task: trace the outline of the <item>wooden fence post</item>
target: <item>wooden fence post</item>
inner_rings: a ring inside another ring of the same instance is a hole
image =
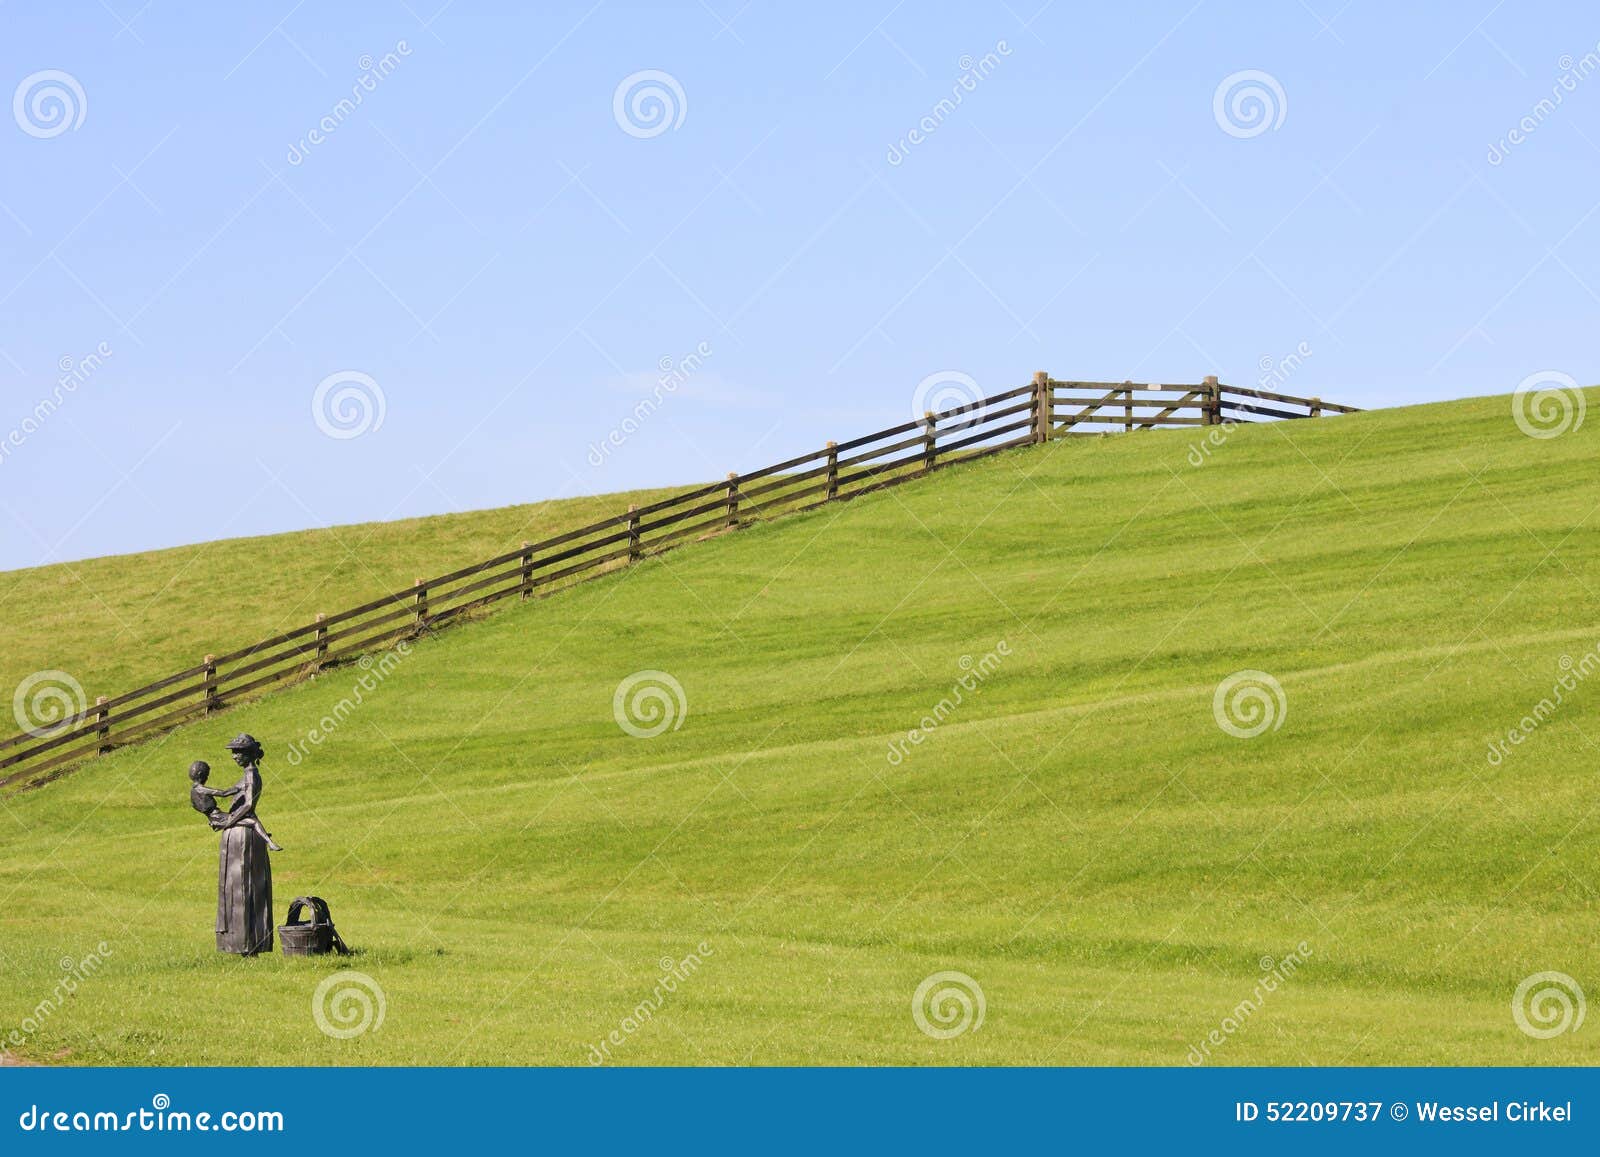
[[[322,671],[328,650],[328,630],[325,624],[326,614],[318,611],[315,618],[316,625],[315,640],[315,653],[312,667],[313,673]]]
[[[736,526],[738,521],[739,495],[738,486],[739,475],[734,472],[730,472],[727,477],[727,527],[732,528]]]
[[[1124,392],[1125,432],[1132,432],[1134,425],[1133,407],[1134,395],[1134,383],[1130,380],[1124,380]]]
[[[1208,425],[1215,425],[1221,423],[1220,406],[1220,390],[1218,379],[1214,374],[1203,379],[1206,397],[1203,406],[1203,413],[1204,423]]]
[[[1048,371],[1037,371],[1034,376],[1033,416],[1034,420],[1034,443],[1048,442],[1053,423],[1051,412],[1052,399]]]
[[[216,711],[220,705],[217,689],[217,674],[214,654],[204,655],[203,686],[204,709],[207,714]]]
[[[831,501],[837,498],[838,488],[838,460],[837,443],[831,440],[826,443],[827,457],[825,501]]]
[[[428,590],[424,579],[418,578],[414,580],[415,624],[418,629],[425,628],[428,615]]]
[[[98,750],[98,754],[105,754],[111,750],[109,739],[110,735],[109,725],[106,721],[110,710],[104,705],[108,702],[107,696],[97,696],[96,703],[97,734],[101,744]]]
[[[923,473],[931,472],[935,465],[936,455],[936,421],[933,412],[925,411],[923,417]]]
[[[1321,416],[1321,401],[1320,397],[1313,397],[1310,401],[1309,416],[1315,418]]]
[[[640,519],[637,504],[630,504],[628,511],[628,560],[629,564],[637,562],[640,556]]]
[[[520,596],[523,600],[532,596],[532,570],[533,556],[530,542],[522,541],[523,553],[521,557]]]

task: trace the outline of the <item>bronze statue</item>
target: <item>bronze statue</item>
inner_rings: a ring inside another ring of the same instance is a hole
[[[236,803],[245,804],[245,794],[251,787],[248,775],[230,789],[213,789],[206,786],[211,766],[204,761],[195,761],[188,770],[192,784],[190,797],[192,806],[207,818],[213,831],[248,823],[265,841],[271,851],[283,851],[282,847],[276,844],[254,812],[253,802],[226,813],[218,810],[216,799],[238,796]],[[255,772],[254,797],[259,797],[259,773]]]
[[[231,788],[218,790],[205,786],[211,768],[201,760],[190,766],[191,805],[207,818],[213,830],[221,832],[216,943],[219,951],[249,956],[273,950],[273,923],[269,850],[281,851],[254,812],[263,788],[258,765],[264,754],[261,744],[249,734],[241,734],[226,745],[242,772],[239,782]],[[218,810],[216,799],[232,797],[227,813]]]

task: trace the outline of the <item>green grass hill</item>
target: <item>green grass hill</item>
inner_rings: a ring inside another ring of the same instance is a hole
[[[222,654],[311,621],[318,612],[332,613],[410,586],[413,582],[618,513],[632,501],[642,504],[673,492],[662,490],[555,500],[505,508],[240,539],[0,572],[0,617],[6,644],[0,651],[0,687],[12,688],[28,675],[41,670],[62,670],[84,685],[88,697],[113,696],[195,664],[207,653]]]
[[[1512,999],[1526,977],[1556,971],[1599,993],[1600,527],[1600,422],[1545,441],[1522,435],[1501,397],[1221,431],[1203,454],[1197,429],[1056,442],[941,470],[928,479],[679,550],[417,643],[381,678],[355,665],[91,763],[41,789],[0,794],[0,1034],[21,1027],[18,1058],[64,1064],[637,1064],[1600,1064],[1595,1025],[1542,1038],[1520,1028]],[[185,766],[245,728],[267,743],[262,817],[286,850],[273,858],[278,917],[294,895],[326,896],[354,957],[236,959],[212,951],[217,839],[188,807]],[[135,678],[147,658],[63,577],[51,604],[59,629],[35,627],[44,579],[7,575],[0,621],[27,644],[7,669],[68,668],[112,647],[94,681]],[[219,634],[248,636],[325,601],[292,588],[324,565],[283,538],[273,590]],[[618,684],[643,671],[669,674],[686,704],[657,736],[629,735],[614,714]],[[136,610],[170,574],[114,558],[95,565]],[[322,1031],[313,1010],[320,985],[333,1028],[381,990],[382,1023],[349,1038]],[[438,523],[439,565],[496,549],[517,518],[476,541]],[[386,539],[383,583],[420,573],[413,534]],[[368,547],[352,547],[341,599],[361,597]],[[61,980],[93,953],[94,968],[64,996]],[[193,661],[197,633],[162,662]]]

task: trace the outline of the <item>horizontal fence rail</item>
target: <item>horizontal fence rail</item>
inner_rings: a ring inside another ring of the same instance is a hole
[[[527,599],[624,568],[684,542],[718,536],[753,522],[852,498],[925,475],[939,466],[1058,438],[1267,419],[1293,419],[1354,412],[1354,407],[1219,384],[1214,376],[1192,385],[1059,381],[1039,372],[1032,383],[767,466],[691,489],[436,577],[416,580],[414,586],[329,615],[239,649],[205,657],[201,663],[115,697],[102,697],[73,714],[0,741],[0,785],[46,782],[75,762],[154,735],[455,622],[505,598]]]

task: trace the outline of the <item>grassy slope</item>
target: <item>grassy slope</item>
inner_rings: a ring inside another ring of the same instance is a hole
[[[0,688],[12,689],[31,672],[64,669],[85,687],[87,696],[114,695],[196,663],[208,652],[222,653],[311,620],[319,610],[330,613],[409,586],[416,577],[438,574],[625,510],[628,503],[650,501],[638,494],[609,494],[456,514],[240,539],[0,573],[0,624],[6,644],[0,651]],[[11,734],[9,713],[0,733]]]
[[[283,754],[354,682],[351,668],[145,747],[120,752],[40,791],[0,798],[1,1027],[16,1024],[55,984],[59,961],[110,944],[107,966],[28,1041],[28,1055],[113,1063],[579,1063],[656,985],[660,960],[708,943],[714,954],[614,1055],[625,1062],[1181,1063],[1257,985],[1261,961],[1308,943],[1309,962],[1214,1052],[1219,1063],[1600,1063],[1594,1031],[1534,1041],[1512,1024],[1511,991],[1526,974],[1558,968],[1595,987],[1597,686],[1585,685],[1498,769],[1485,762],[1486,744],[1548,694],[1561,660],[1596,646],[1600,426],[1543,442],[1521,437],[1501,398],[1237,430],[1202,468],[1187,465],[1187,431],[1057,444],[947,471],[936,479],[679,552],[421,644],[330,740],[296,768]],[[275,858],[277,898],[323,894],[388,1001],[382,1030],[338,1041],[314,1027],[311,992],[341,961],[221,958],[209,949],[216,840],[186,808],[183,766],[244,726],[269,743],[263,816],[288,850]],[[613,688],[641,667],[671,671],[690,701],[683,727],[651,740],[629,738],[612,719]],[[1249,741],[1226,736],[1212,718],[1213,688],[1241,667],[1273,672],[1288,694],[1284,726]],[[913,1026],[910,997],[923,977],[948,968],[975,976],[988,1000],[982,1029],[939,1042]],[[1012,656],[898,767],[885,754],[951,687],[963,666],[1004,639]]]

